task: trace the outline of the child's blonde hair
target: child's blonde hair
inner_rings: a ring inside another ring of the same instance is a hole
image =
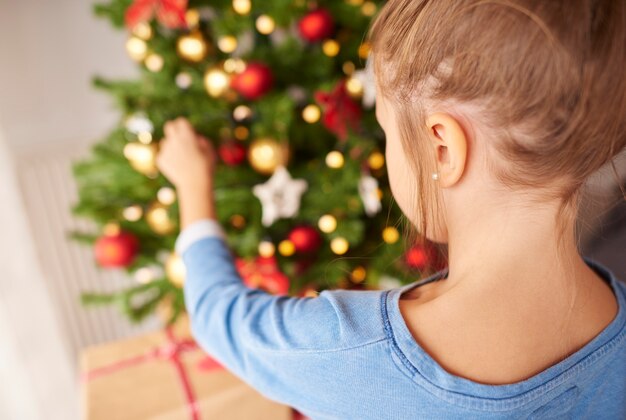
[[[557,219],[559,230],[559,246],[575,220],[580,202],[581,188],[589,176],[616,156],[626,145],[626,2],[622,0],[389,0],[374,21],[368,34],[379,95],[389,99],[396,115],[403,148],[415,174],[416,188],[414,200],[419,222],[409,234],[408,243],[424,242],[423,233],[432,228],[437,232],[443,222],[442,198],[438,183],[432,181],[430,173],[437,172],[434,150],[427,140],[426,114],[432,104],[443,105],[457,110],[468,121],[469,139],[474,143],[477,130],[491,143],[488,167],[505,188],[524,192],[539,202],[548,199],[558,199],[560,203]]]

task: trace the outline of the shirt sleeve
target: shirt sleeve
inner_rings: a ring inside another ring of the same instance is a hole
[[[201,219],[192,223],[183,230],[176,240],[175,249],[176,253],[180,256],[182,256],[192,243],[200,239],[207,237],[217,237],[225,240],[226,236],[224,230],[217,220],[211,219]]]
[[[206,226],[187,230],[179,238],[199,237],[195,240],[180,248],[187,272],[184,288],[185,303],[189,316],[192,334],[202,348],[225,367],[267,397],[278,401],[295,404],[302,400],[298,390],[305,386],[308,379],[302,376],[302,368],[310,368],[323,361],[323,354],[358,346],[368,339],[381,339],[360,328],[377,328],[377,316],[373,315],[373,322],[356,323],[358,314],[351,314],[346,304],[349,291],[324,290],[316,297],[294,297],[282,295],[273,295],[260,289],[252,289],[244,284],[234,264],[234,258],[222,236],[205,231],[201,236],[200,231],[213,224],[200,223],[195,226]],[[362,309],[369,307],[374,315],[376,307],[369,302],[379,301],[373,298],[368,302],[356,300],[355,305]],[[185,244],[182,239],[178,244]]]

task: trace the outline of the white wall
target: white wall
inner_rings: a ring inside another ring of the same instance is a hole
[[[0,325],[0,419],[71,419],[77,416],[76,391],[73,366],[63,340],[53,304],[47,294],[47,279],[36,262],[36,252],[25,210],[21,201],[13,164],[4,140],[0,132],[0,195],[2,199],[0,210]]]
[[[61,236],[61,229],[41,231],[41,220],[33,220],[33,207],[50,205],[31,191],[26,191],[19,181],[24,178],[23,167],[33,172],[33,162],[67,150],[82,150],[105,135],[119,117],[109,97],[91,87],[90,80],[93,75],[100,74],[110,77],[133,77],[134,67],[124,52],[125,33],[111,29],[109,23],[92,15],[92,0],[0,0],[0,195],[2,203],[0,207],[0,419],[15,420],[71,420],[79,417],[79,404],[77,391],[76,350],[68,333],[67,312],[60,311],[53,289],[65,287],[59,280],[59,275],[49,270],[44,261],[59,260],[55,255],[77,255],[84,260],[87,252],[80,253]],[[84,320],[112,318],[107,314],[84,311]],[[99,337],[122,336],[116,328],[110,328]],[[41,248],[41,244],[56,241],[52,254]],[[91,272],[83,271],[76,276],[96,276]]]
[[[93,0],[0,0],[0,122],[11,150],[15,152],[31,149],[43,143],[50,144],[70,141],[89,142],[102,136],[118,117],[105,93],[93,91],[90,85],[91,75],[98,74],[114,77],[134,75],[134,66],[125,54],[124,45],[126,37],[123,31],[114,31],[106,20],[93,18],[92,9]]]

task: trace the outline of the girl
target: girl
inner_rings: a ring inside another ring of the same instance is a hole
[[[369,33],[378,94],[376,115],[387,136],[386,153],[393,196],[421,236],[448,245],[448,268],[420,281],[388,291],[325,290],[316,297],[275,296],[243,286],[217,220],[211,186],[216,155],[209,141],[198,137],[185,119],[168,122],[157,165],[178,189],[182,229],[175,245],[188,270],[184,292],[194,335],[204,349],[265,396],[292,406],[313,419],[626,418],[626,287],[606,267],[579,254],[574,226],[581,190],[586,178],[626,148],[626,3],[622,0],[390,0],[379,13]]]

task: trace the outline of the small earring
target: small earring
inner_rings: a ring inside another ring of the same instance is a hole
[[[432,179],[434,180],[438,180],[439,178],[439,174],[437,173],[433,173],[432,175]]]

